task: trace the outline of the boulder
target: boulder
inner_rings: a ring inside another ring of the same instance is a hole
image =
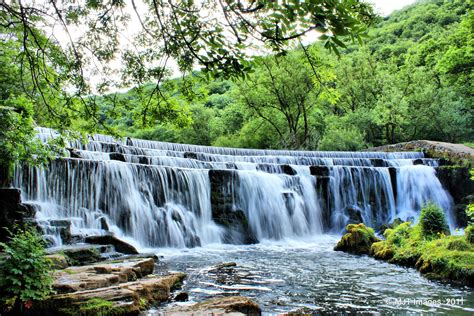
[[[95,263],[103,260],[101,253],[107,251],[107,246],[85,245],[75,245],[73,246],[68,246],[55,249],[47,249],[52,254],[57,254],[64,255],[67,259],[69,265],[76,265],[80,266]]]
[[[109,234],[109,235],[92,236],[88,236],[84,239],[86,243],[102,245],[110,245],[114,246],[115,250],[122,253],[127,254],[137,254],[139,253],[137,249],[133,246],[118,238],[114,236]]]
[[[57,254],[53,254],[45,256],[51,261],[51,262],[53,270],[54,269],[64,269],[68,267],[69,265],[67,259],[65,255]]]
[[[189,298],[189,297],[188,293],[184,292],[179,292],[179,293],[175,295],[174,300],[174,301],[181,302],[187,301]]]
[[[373,229],[362,224],[350,224],[346,226],[347,232],[335,246],[334,250],[347,252],[355,254],[369,254],[372,244],[381,240],[375,237]]]
[[[261,309],[258,304],[257,304],[249,298],[241,296],[231,296],[229,297],[220,297],[209,300],[189,306],[181,306],[166,311],[166,315],[215,315],[227,313],[235,313],[235,315],[261,315]]]

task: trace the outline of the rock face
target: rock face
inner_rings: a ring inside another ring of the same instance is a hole
[[[238,179],[237,174],[232,170],[210,170],[209,174],[211,185],[211,195],[212,215],[213,219],[216,223],[225,227],[227,231],[223,237],[225,243],[238,244],[250,244],[258,242],[258,241],[248,222],[248,220],[245,214],[242,210],[233,210],[233,197],[232,193],[229,189]]]
[[[34,307],[33,314],[68,315],[95,315],[99,314],[122,315],[138,314],[142,310],[146,309],[151,304],[155,304],[169,300],[171,290],[180,285],[186,275],[178,273],[162,276],[152,275],[155,264],[155,258],[146,258],[144,259],[129,259],[122,261],[104,263],[80,267],[73,267],[58,271],[54,274],[55,280],[53,287],[57,294],[53,295],[50,299]]]
[[[261,315],[261,308],[249,298],[241,296],[232,296],[230,297],[222,297],[216,298],[189,306],[180,307],[165,311],[166,315],[221,315],[225,313],[231,313],[234,315]]]
[[[369,254],[372,244],[381,240],[375,237],[373,229],[362,224],[349,224],[346,229],[348,231],[337,244],[333,250],[347,252],[355,254]]]
[[[470,178],[470,168],[465,166],[442,166],[437,168],[437,176],[445,189],[448,190],[453,198],[454,206],[454,213],[456,217],[456,221],[459,226],[466,226],[468,219],[465,211],[467,204],[474,203],[474,182]]]
[[[14,188],[0,188],[0,221],[1,225],[0,230],[0,242],[4,242],[7,241],[8,233],[5,228],[12,228],[14,224],[20,224],[31,221],[35,214],[34,208],[30,205],[26,204],[22,204],[21,199],[21,190]]]
[[[85,238],[85,243],[104,245],[110,245],[114,246],[115,250],[118,252],[125,254],[137,254],[139,253],[137,249],[131,245],[120,239],[114,236],[109,234],[110,235],[93,236],[89,236]]]

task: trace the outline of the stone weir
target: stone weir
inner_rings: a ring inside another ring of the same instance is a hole
[[[298,238],[330,232],[341,232],[347,223],[361,222],[375,227],[399,218],[403,220],[416,219],[423,204],[430,200],[436,203],[446,211],[452,229],[456,226],[451,211],[451,198],[436,176],[437,159],[426,159],[421,152],[326,152],[241,149],[199,146],[132,139],[118,140],[106,135],[93,135],[87,143],[71,142],[65,156],[52,161],[44,168],[25,166],[16,168],[14,186],[22,189],[23,198],[36,212],[35,216],[54,246],[66,244],[85,236],[115,236],[128,241],[137,247],[192,247],[213,243],[249,244],[268,239]],[[45,142],[57,136],[53,130],[40,129],[38,135]],[[58,228],[58,223],[63,223],[70,228],[70,235]]]

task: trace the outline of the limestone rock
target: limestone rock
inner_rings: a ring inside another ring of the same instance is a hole
[[[85,238],[85,243],[104,245],[113,245],[116,251],[119,252],[126,254],[137,254],[139,253],[137,249],[131,245],[120,239],[114,236],[109,234],[110,235],[93,236],[89,236]]]
[[[224,313],[228,314],[232,313],[234,315],[261,315],[261,308],[249,298],[241,296],[231,296],[229,297],[219,297],[189,306],[178,307],[165,312],[166,315],[210,315],[208,314],[219,315]]]
[[[169,300],[171,290],[182,284],[185,274],[177,273],[162,276],[152,275],[155,264],[155,258],[139,258],[114,261],[79,267],[71,267],[64,270],[56,271],[54,275],[55,281],[53,287],[57,294],[44,301],[34,305],[33,315],[37,314],[44,315],[95,315],[99,314],[116,315],[126,315],[137,314],[151,305]]]

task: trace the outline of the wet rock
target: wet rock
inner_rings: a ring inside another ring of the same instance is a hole
[[[329,175],[329,168],[326,166],[310,166],[310,171],[312,175],[317,176],[324,177],[328,177]]]
[[[88,236],[84,239],[86,243],[103,245],[110,245],[114,246],[115,250],[122,253],[127,254],[137,254],[139,253],[137,249],[133,246],[118,238],[112,235],[103,235],[99,236]]]
[[[53,254],[61,254],[66,256],[69,265],[75,265],[79,266],[86,265],[98,262],[103,260],[100,253],[106,251],[107,247],[105,246],[83,245],[77,246],[70,246],[58,248],[53,250],[48,250]]]
[[[46,258],[47,258],[51,261],[53,270],[54,269],[64,269],[68,267],[69,265],[67,259],[65,255],[57,254],[53,254],[51,255],[47,255]]]
[[[9,232],[8,234],[8,229],[12,229],[15,224],[34,223],[33,218],[35,214],[35,210],[33,206],[29,204],[21,204],[21,190],[14,188],[0,188],[0,221],[1,225],[0,230],[0,242],[4,242],[8,240]]]
[[[197,154],[198,153],[192,152],[185,152],[184,154],[184,158],[192,159],[196,159],[196,160],[198,159]]]
[[[216,223],[224,226],[226,230],[224,234],[223,239],[225,243],[237,244],[241,243],[246,244],[253,244],[258,242],[258,240],[252,231],[248,222],[248,220],[245,214],[242,210],[234,210],[226,211],[213,208],[213,218]]]
[[[223,239],[223,243],[240,244],[250,244],[258,242],[256,237],[250,226],[247,218],[243,210],[235,210],[233,207],[233,195],[232,190],[229,189],[239,181],[238,174],[235,170],[209,170],[209,176],[211,184],[211,198],[212,216],[214,221],[225,228]]]
[[[356,206],[348,206],[346,209],[346,211],[348,215],[349,218],[347,224],[356,224],[363,223],[363,220],[361,210]]]
[[[107,219],[104,217],[102,217],[99,219],[101,228],[102,229],[109,232],[110,228],[108,224]]]
[[[189,298],[189,297],[188,293],[184,292],[179,292],[181,293],[176,294],[174,298],[174,301],[181,302],[187,301]]]
[[[69,149],[70,157],[73,158],[81,159],[83,157],[80,154],[80,152],[74,149],[70,148]]]
[[[165,311],[169,315],[194,315],[199,314],[205,315],[214,314],[214,315],[226,313],[238,313],[246,315],[261,315],[261,309],[258,304],[257,304],[249,298],[241,296],[232,296],[228,297],[220,297],[216,298],[189,306],[184,306]]]
[[[347,232],[335,246],[334,250],[347,252],[355,254],[369,254],[372,244],[381,240],[375,237],[373,229],[362,224],[350,224],[346,226]]]
[[[377,167],[386,167],[388,166],[387,162],[383,159],[373,158],[374,159],[370,159],[372,166]]]
[[[113,152],[109,154],[110,159],[113,160],[119,161],[126,162],[125,156],[123,154],[115,152]]]
[[[413,165],[423,165],[424,163],[422,159],[417,159],[413,160]]]

